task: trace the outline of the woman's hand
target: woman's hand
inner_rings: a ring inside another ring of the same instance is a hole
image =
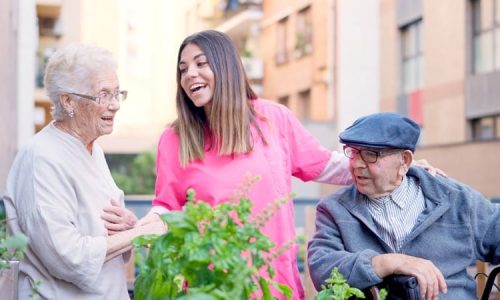
[[[155,222],[162,221],[159,214],[158,213],[151,210],[146,214],[146,215],[137,222],[137,226],[142,226],[151,223]]]
[[[126,208],[120,205],[117,200],[111,199],[111,206],[104,207],[101,217],[105,222],[105,226],[108,231],[108,235],[112,235],[117,233],[123,231],[133,228],[136,224],[138,219],[133,212]]]
[[[448,177],[446,173],[445,172],[438,168],[436,168],[429,164],[427,160],[423,159],[419,159],[421,160],[415,160],[412,162],[412,166],[417,166],[423,168],[428,171],[431,175],[436,176],[436,174],[438,174],[445,177]]]

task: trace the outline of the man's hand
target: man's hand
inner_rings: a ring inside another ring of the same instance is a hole
[[[447,287],[445,279],[441,272],[431,261],[424,259],[407,255],[394,253],[378,255],[372,258],[372,266],[376,274],[382,278],[392,274],[412,275],[416,277],[419,285],[419,290],[421,297],[427,300],[437,300],[439,292],[445,294],[447,291]]]
[[[120,205],[117,200],[111,199],[111,206],[104,207],[101,217],[105,222],[105,226],[108,231],[108,235],[112,235],[118,232],[127,230],[133,228],[137,222],[137,218],[133,212]]]

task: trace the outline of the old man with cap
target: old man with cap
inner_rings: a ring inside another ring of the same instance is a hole
[[[308,260],[311,277],[317,289],[328,279],[333,268],[337,267],[350,285],[361,289],[381,283],[384,277],[393,274],[411,275],[417,278],[422,298],[430,299],[476,299],[475,281],[467,274],[466,268],[477,260],[498,264],[500,260],[500,209],[470,187],[448,178],[431,175],[419,167],[410,167],[420,132],[419,126],[409,118],[395,113],[378,113],[358,119],[340,135],[340,142],[344,144],[344,153],[350,160],[350,170],[354,179],[354,184],[321,200],[317,208],[316,231],[308,246]]]

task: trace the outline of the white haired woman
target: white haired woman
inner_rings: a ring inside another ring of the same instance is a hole
[[[27,299],[36,280],[41,279],[43,283],[38,288],[39,295],[45,299],[128,299],[124,264],[130,255],[131,239],[142,234],[161,233],[165,230],[162,222],[140,226],[135,226],[137,220],[133,213],[123,207],[123,193],[116,185],[111,176],[102,150],[95,141],[101,136],[112,133],[115,116],[127,95],[126,91],[120,89],[116,71],[116,64],[110,52],[101,48],[79,45],[71,45],[59,50],[51,56],[46,69],[45,86],[53,105],[53,121],[32,138],[19,152],[11,168],[7,182],[7,190],[4,199],[8,218],[13,220],[8,224],[12,232],[22,232],[30,238],[28,251],[20,264],[19,287],[19,299]]]

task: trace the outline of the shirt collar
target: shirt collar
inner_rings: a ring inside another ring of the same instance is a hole
[[[369,198],[365,195],[363,195],[370,205],[376,209],[382,208],[387,201],[391,201],[395,204],[401,209],[405,207],[407,202],[408,198],[405,196],[409,187],[408,184],[408,180],[406,176],[403,176],[402,182],[391,194],[384,196],[376,198]]]

